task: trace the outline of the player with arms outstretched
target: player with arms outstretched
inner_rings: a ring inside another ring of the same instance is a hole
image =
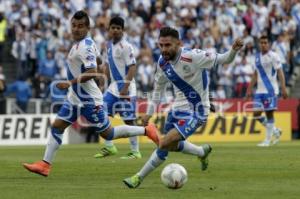
[[[160,31],[159,39],[158,43],[161,51],[161,55],[158,61],[157,70],[155,76],[155,82],[152,101],[155,104],[159,103],[164,86],[169,80],[174,86],[175,100],[169,113],[167,119],[164,129],[165,136],[160,139],[159,146],[152,154],[150,158],[139,172],[131,177],[124,179],[123,182],[130,188],[134,188],[138,187],[144,178],[151,172],[166,160],[169,151],[175,151],[195,155],[200,159],[202,170],[206,170],[208,165],[208,156],[212,149],[210,145],[206,144],[199,146],[193,144],[185,140],[190,136],[202,125],[206,122],[210,110],[208,74],[207,70],[214,67],[218,64],[224,64],[232,62],[237,52],[243,45],[242,40],[238,39],[235,41],[231,50],[224,54],[219,54],[209,53],[199,49],[189,49],[182,47],[178,31],[169,27],[163,27]],[[155,106],[148,104],[147,114],[143,119],[145,126],[155,111]]]
[[[86,118],[89,123],[104,139],[109,140],[126,137],[146,135],[158,145],[159,139],[156,133],[156,129],[154,125],[150,125],[146,127],[130,126],[125,125],[112,128],[106,112],[103,107],[103,103],[102,94],[94,79],[97,74],[96,68],[98,64],[96,60],[99,54],[94,41],[88,36],[89,28],[89,16],[83,11],[77,11],[73,16],[71,20],[71,30],[73,38],[75,42],[70,51],[68,57],[68,67],[67,71],[68,77],[68,81],[61,82],[57,84],[57,87],[61,89],[69,89],[67,99],[59,111],[57,116],[54,122],[51,126],[51,133],[46,148],[43,160],[32,164],[24,163],[23,166],[30,171],[44,176],[48,176],[50,171],[52,162],[56,152],[59,148],[62,142],[63,133],[66,128],[76,121],[79,116],[82,115]]]
[[[107,107],[108,113],[112,118],[115,114],[119,113],[126,125],[136,125],[135,121],[136,119],[136,86],[134,78],[136,71],[136,61],[133,52],[133,47],[123,36],[124,26],[124,22],[123,18],[116,16],[111,19],[109,25],[108,32],[110,40],[107,46],[106,62],[101,70],[110,78],[110,84],[107,90],[104,94],[104,101]],[[123,159],[132,159],[141,158],[141,154],[139,150],[139,145],[137,136],[128,138],[130,139],[131,151],[126,156],[120,157]],[[117,154],[117,149],[113,142],[106,140],[105,145],[94,157],[97,158],[101,158],[112,155]]]
[[[281,135],[281,131],[275,127],[274,120],[274,112],[277,108],[277,96],[279,92],[277,77],[278,76],[280,82],[281,92],[283,98],[287,98],[287,93],[285,83],[285,79],[283,71],[281,62],[277,53],[270,50],[269,41],[267,36],[262,36],[259,40],[260,52],[257,53],[255,59],[255,72],[253,76],[250,84],[247,90],[247,98],[250,99],[253,93],[253,88],[257,83],[257,88],[253,98],[254,118],[258,120],[260,123],[266,127],[266,136],[264,141],[258,144],[258,146],[263,147],[267,147],[273,144],[278,143]],[[266,116],[260,116],[264,110]]]

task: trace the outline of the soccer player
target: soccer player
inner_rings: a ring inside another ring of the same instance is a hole
[[[109,36],[110,40],[107,46],[107,56],[105,68],[103,69],[111,81],[108,90],[104,94],[104,101],[107,106],[108,114],[113,117],[115,114],[119,113],[126,125],[136,125],[135,121],[136,119],[136,86],[134,78],[136,71],[136,61],[133,52],[133,46],[123,37],[124,25],[124,19],[118,16],[111,19],[109,25]],[[130,139],[131,151],[121,159],[132,159],[141,158],[141,154],[139,150],[139,145],[137,136],[128,138]],[[117,153],[117,149],[113,142],[106,140],[105,145],[94,157],[96,158],[100,158],[115,154]]]
[[[255,71],[249,86],[247,90],[247,98],[251,97],[253,93],[253,88],[257,83],[257,88],[255,94],[253,98],[254,118],[258,120],[260,123],[266,127],[266,136],[264,141],[258,144],[258,146],[263,147],[267,147],[273,144],[278,143],[281,135],[281,131],[275,127],[274,122],[274,112],[277,108],[277,95],[279,94],[279,90],[277,80],[277,75],[280,81],[281,93],[283,98],[287,98],[287,93],[285,83],[285,79],[284,74],[282,68],[282,64],[277,53],[270,50],[269,41],[267,36],[262,36],[259,40],[260,52],[257,53],[255,59]],[[260,116],[264,110],[266,116]]]
[[[208,78],[207,74],[207,70],[219,64],[227,64],[232,62],[237,52],[243,45],[243,41],[240,39],[235,40],[233,44],[232,49],[224,54],[209,53],[199,49],[188,49],[180,46],[181,44],[178,31],[169,27],[163,27],[160,31],[159,39],[158,43],[161,51],[161,55],[158,61],[157,70],[155,76],[155,84],[152,99],[152,105],[148,104],[147,113],[143,120],[145,126],[156,109],[153,104],[157,104],[160,100],[164,86],[169,80],[174,86],[175,96],[175,100],[169,113],[167,119],[164,129],[165,136],[160,139],[159,146],[152,154],[150,158],[139,172],[131,177],[124,179],[123,182],[130,188],[134,188],[138,187],[144,178],[151,172],[166,160],[169,151],[177,151],[197,156],[200,160],[202,170],[206,170],[208,165],[208,156],[212,150],[211,146],[207,144],[200,146],[195,145],[185,140],[190,136],[202,125],[206,122],[209,112],[210,107]]]
[[[141,135],[146,135],[155,142],[158,143],[159,139],[156,133],[156,129],[154,125],[150,125],[146,127],[130,126],[125,125],[112,128],[106,112],[104,111],[103,104],[102,94],[94,79],[97,74],[96,69],[97,64],[96,60],[99,53],[93,40],[87,35],[89,30],[89,16],[83,11],[77,11],[73,16],[71,20],[71,30],[73,38],[75,42],[70,51],[68,57],[68,67],[67,71],[68,75],[68,81],[61,82],[57,84],[57,87],[61,89],[69,89],[67,99],[61,107],[55,120],[51,127],[51,133],[46,148],[43,160],[30,164],[24,163],[23,166],[30,171],[44,176],[48,176],[50,171],[52,162],[56,153],[62,142],[63,131],[70,125],[75,122],[80,115],[83,115],[94,129],[106,140],[111,140],[119,138]]]

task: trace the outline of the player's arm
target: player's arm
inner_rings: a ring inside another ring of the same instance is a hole
[[[129,69],[125,80],[124,85],[121,91],[120,90],[120,94],[121,98],[123,95],[124,97],[128,96],[128,89],[130,85],[130,83],[136,74],[137,69],[136,64],[133,64],[129,66]]]
[[[98,62],[98,57],[97,60],[97,75],[96,79],[98,84],[98,86],[103,93],[104,91],[107,86],[108,80],[110,77],[108,66],[107,64],[103,64]]]
[[[158,65],[157,67],[154,81],[154,87],[151,100],[148,100],[147,104],[147,108],[146,115],[143,117],[142,118],[143,125],[145,126],[147,125],[149,120],[155,112],[158,103],[159,105],[161,98],[163,94],[163,91],[167,82],[168,82],[167,78],[163,75],[161,70]]]
[[[237,53],[243,46],[243,40],[239,38],[235,40],[230,51],[225,52],[227,53],[221,54],[217,54],[216,57],[216,62],[219,64],[227,64],[231,63],[234,59]]]
[[[124,47],[123,56],[126,66],[130,67],[129,68],[127,75],[126,74],[124,85],[120,92],[120,96],[127,97],[128,97],[128,89],[132,80],[136,74],[137,69],[136,64],[136,60],[135,60],[133,47],[130,45],[129,44],[127,48],[125,48]]]
[[[278,69],[277,70],[278,77],[280,84],[282,97],[283,97],[285,100],[288,96],[285,83],[285,78],[282,68]]]
[[[96,58],[98,57],[97,50],[94,46],[86,46],[81,50],[83,51],[79,52],[78,56],[82,63],[85,71],[80,75],[72,80],[60,82],[55,86],[60,89],[66,89],[70,87],[71,85],[79,83],[84,83],[90,80],[95,78],[97,75],[97,62]]]
[[[255,70],[254,74],[253,74],[249,85],[247,89],[246,96],[247,99],[250,99],[251,98],[253,93],[253,89],[257,82],[257,71]]]

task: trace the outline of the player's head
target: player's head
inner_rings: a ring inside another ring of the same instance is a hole
[[[109,38],[115,41],[119,41],[122,37],[123,36],[124,24],[124,19],[118,16],[116,16],[112,18],[111,19],[109,23],[109,29],[108,27],[109,33]]]
[[[269,38],[265,35],[264,35],[260,37],[259,42],[260,51],[263,53],[267,53],[269,50]]]
[[[177,30],[173,28],[169,27],[164,27],[160,29],[160,32],[158,44],[163,58],[166,60],[171,60],[175,59],[175,57],[179,49],[181,43],[179,38],[179,34]]]
[[[71,28],[72,36],[75,41],[79,41],[86,37],[87,34],[89,30],[90,24],[89,18],[86,12],[82,11],[77,11],[73,16],[71,20]]]

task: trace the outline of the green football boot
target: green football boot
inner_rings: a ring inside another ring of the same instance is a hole
[[[121,157],[121,159],[141,159],[142,157],[141,153],[139,151],[135,152],[137,151],[133,151],[131,152],[130,152],[126,155]]]
[[[114,146],[106,146],[101,149],[100,152],[94,155],[94,158],[102,158],[113,155],[117,154],[118,152],[117,148],[113,145]]]
[[[142,181],[141,177],[140,177],[136,174],[132,176],[123,180],[123,181],[125,184],[126,185],[130,188],[136,188],[140,185]]]
[[[212,151],[212,147],[208,144],[203,144],[205,145],[202,145],[205,155],[203,157],[199,157],[201,164],[201,170],[204,171],[208,168],[208,156],[211,152]]]

